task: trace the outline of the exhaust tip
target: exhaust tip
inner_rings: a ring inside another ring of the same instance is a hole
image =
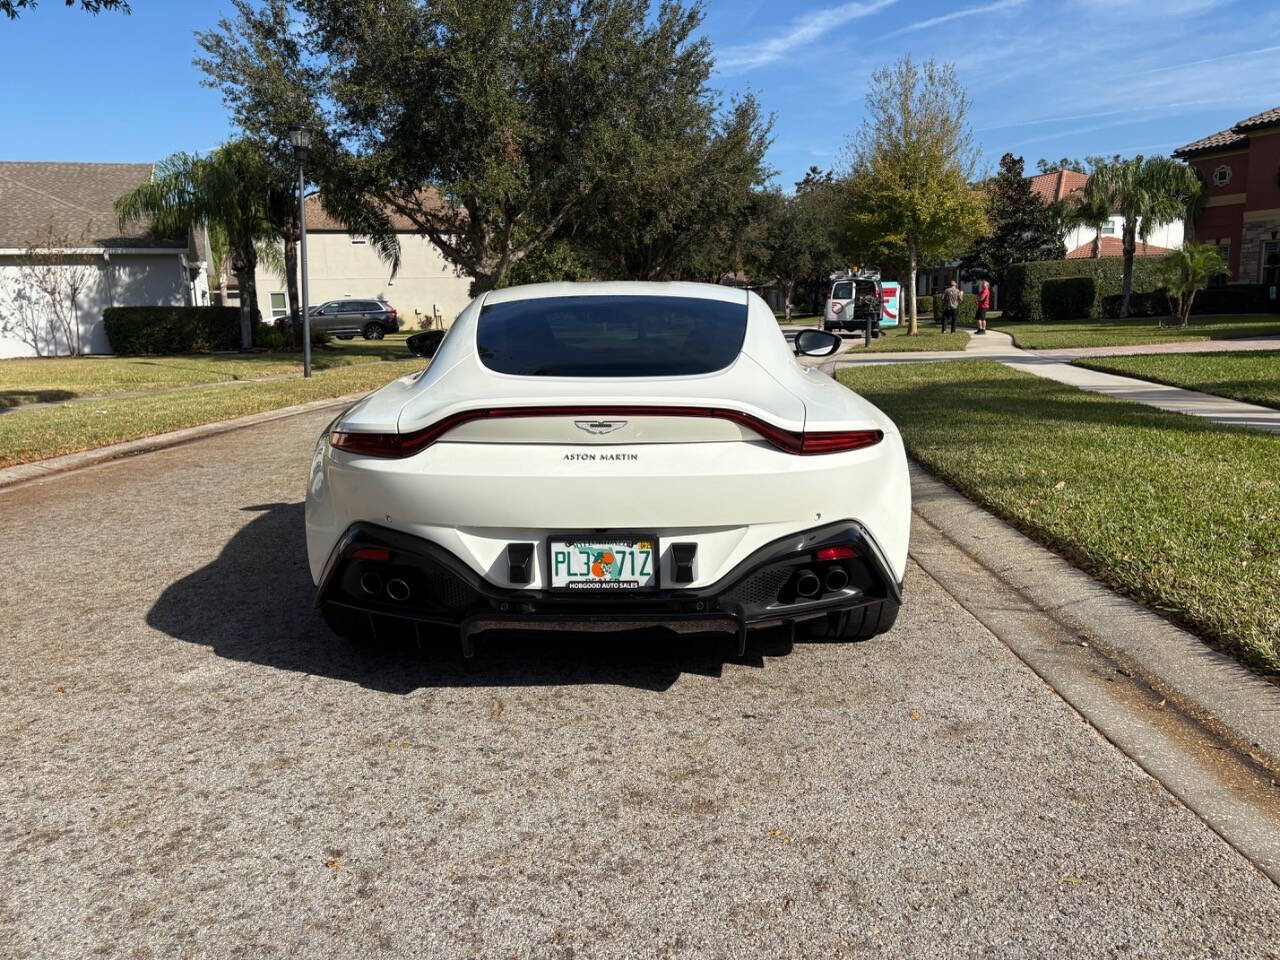
[[[380,593],[382,589],[382,583],[381,579],[377,574],[371,573],[364,573],[360,578],[359,585],[364,592],[371,595]]]
[[[824,580],[825,586],[828,591],[839,591],[844,589],[849,583],[849,578],[847,573],[843,567],[838,566],[834,566],[827,571]]]
[[[393,579],[388,582],[386,588],[387,594],[393,601],[402,602],[408,599],[411,592],[407,583],[400,579]]]
[[[808,569],[803,569],[796,574],[795,583],[795,591],[798,596],[808,598],[816,596],[821,588],[820,582],[816,574]]]

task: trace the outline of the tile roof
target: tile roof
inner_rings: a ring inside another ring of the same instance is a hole
[[[1230,128],[1200,139],[1177,149],[1173,152],[1174,156],[1183,157],[1202,152],[1236,146],[1246,146],[1249,142],[1249,137],[1241,131],[1257,129],[1270,126],[1280,125],[1280,107],[1275,107],[1239,121]]]
[[[1280,124],[1280,107],[1276,107],[1240,121],[1231,128],[1237,132],[1242,130]]]
[[[1101,238],[1100,253],[1101,257],[1119,257],[1123,255],[1123,242],[1121,238],[1113,236],[1105,236]],[[1150,244],[1144,244],[1139,241],[1136,247],[1135,256],[1160,256],[1170,252],[1169,249]],[[1093,243],[1092,239],[1067,253],[1066,259],[1086,259],[1092,257],[1092,249]]]
[[[1172,152],[1174,156],[1181,157],[1200,152],[1218,149],[1248,142],[1248,137],[1228,129],[1213,134],[1178,148]]]
[[[1048,204],[1062,199],[1083,188],[1088,181],[1088,175],[1069,170],[1060,170],[1054,172],[1035,175],[1028,178],[1033,192]]]
[[[51,232],[56,237],[67,237],[76,245],[90,247],[169,247],[185,250],[188,240],[164,240],[150,236],[144,224],[140,223],[121,230],[112,208],[114,201],[146,181],[152,174],[152,164],[0,162],[0,248],[22,248],[49,238]]]

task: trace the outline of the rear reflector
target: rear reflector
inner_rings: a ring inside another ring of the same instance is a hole
[[[460,425],[477,420],[530,417],[569,416],[644,416],[710,418],[727,420],[749,428],[779,450],[800,455],[846,452],[874,445],[883,440],[883,431],[877,429],[823,432],[799,432],[783,429],[750,414],[724,408],[613,406],[594,406],[509,407],[465,411],[448,416],[427,427],[410,433],[400,434],[335,431],[330,435],[330,443],[337,449],[361,455],[389,458],[403,458],[417,453]]]
[[[845,559],[849,559],[857,556],[856,550],[852,547],[848,546],[830,546],[818,549],[814,553],[814,559],[818,562],[824,562]]]
[[[391,557],[391,553],[389,549],[384,548],[364,547],[356,550],[352,555],[354,559],[381,562],[389,562]]]

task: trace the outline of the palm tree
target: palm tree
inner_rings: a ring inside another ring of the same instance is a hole
[[[1212,278],[1227,271],[1227,266],[1218,248],[1213,245],[1188,242],[1181,249],[1172,251],[1165,255],[1161,263],[1161,276],[1169,303],[1172,322],[1177,326],[1185,328],[1188,324],[1193,301],[1197,292],[1207,287]]]
[[[1092,243],[1091,258],[1098,259],[1101,255],[1101,239],[1103,226],[1110,218],[1114,211],[1115,201],[1104,178],[1091,176],[1077,196],[1075,205],[1070,211],[1067,219],[1070,226],[1081,226],[1093,229],[1095,235]]]
[[[1205,202],[1203,184],[1194,168],[1165,156],[1139,157],[1101,165],[1091,174],[1090,187],[1096,179],[1098,194],[1109,196],[1116,212],[1123,217],[1123,298],[1120,315],[1127,318],[1132,286],[1133,262],[1138,238],[1145,243],[1155,227],[1184,219],[1192,220]]]
[[[245,140],[232,140],[204,156],[178,152],[156,165],[151,180],[115,202],[115,211],[122,228],[130,221],[148,219],[153,232],[163,236],[179,236],[204,223],[221,229],[226,237],[231,270],[238,280],[240,298],[241,348],[246,351],[252,347],[252,309],[256,301],[255,278],[258,243],[274,240],[281,233],[272,211],[282,202],[272,195],[279,192],[279,181],[259,150]]]

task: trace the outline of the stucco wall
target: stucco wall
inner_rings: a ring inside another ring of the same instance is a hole
[[[1161,225],[1154,228],[1147,240],[1147,244],[1168,249],[1180,249],[1184,239],[1184,223],[1180,220],[1173,223]],[[1092,243],[1095,235],[1094,229],[1089,227],[1075,227],[1067,233],[1064,241],[1068,253],[1081,246]],[[1102,236],[1113,236],[1119,239],[1123,237],[1123,217],[1113,216],[1111,220],[1113,232]]]
[[[153,305],[182,305],[190,302],[191,284],[179,253],[159,254],[112,254],[108,260],[99,254],[85,257],[92,272],[78,299],[82,346],[85,353],[109,353],[111,348],[102,325],[102,311],[110,306]],[[21,316],[36,316],[39,330],[47,332],[50,312],[44,294],[30,289],[19,256],[0,254],[0,358],[35,356],[37,352],[28,334],[22,331]],[[46,334],[40,337],[41,353],[66,353],[66,345],[61,339],[53,340]]]
[[[415,309],[428,318],[436,307],[448,326],[470,300],[470,278],[458,276],[431,241],[414,234],[400,234],[401,266],[394,278],[369,244],[354,244],[346,233],[316,233],[308,232],[308,302],[312,305],[339,298],[384,298],[399,311],[403,329],[415,326]],[[281,276],[260,266],[256,277],[259,307],[265,319],[271,316],[271,293],[283,293],[287,302],[287,287]]]

